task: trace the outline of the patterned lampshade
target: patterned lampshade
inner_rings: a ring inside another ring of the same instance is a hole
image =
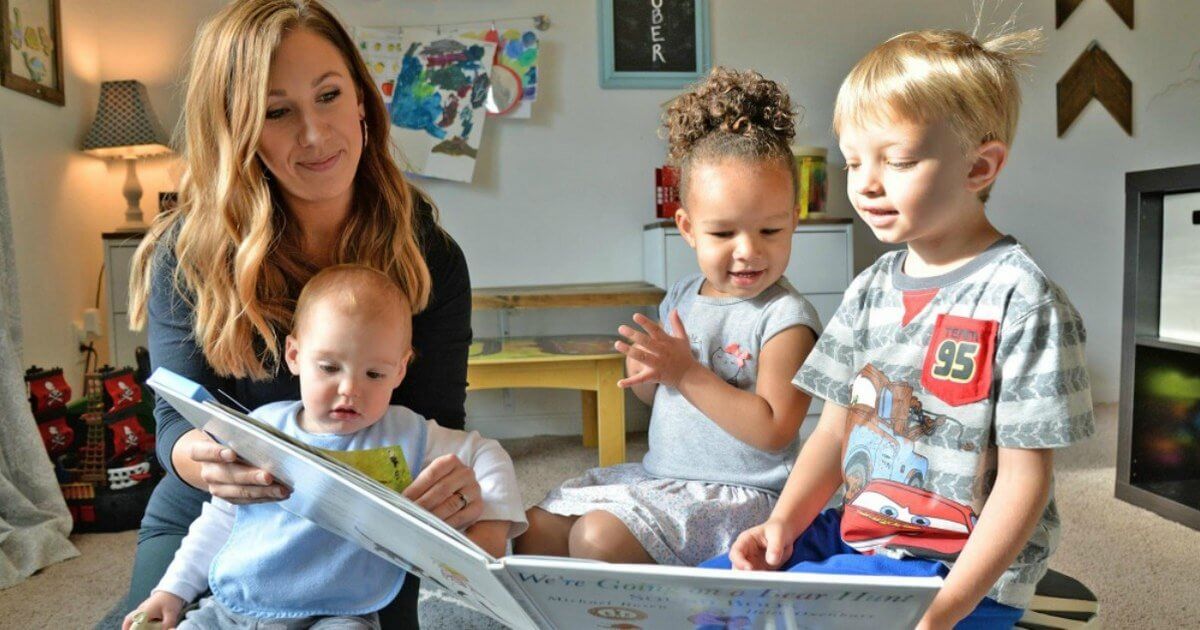
[[[82,150],[97,157],[136,159],[170,152],[167,137],[153,112],[146,87],[137,80],[103,81],[96,117],[83,143]]]

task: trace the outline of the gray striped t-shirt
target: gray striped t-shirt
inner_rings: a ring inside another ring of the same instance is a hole
[[[842,464],[846,490],[841,531],[844,542],[862,552],[936,559],[951,564],[965,544],[990,493],[996,472],[997,447],[1037,449],[1063,447],[1093,433],[1092,403],[1084,350],[1085,332],[1081,318],[1061,289],[1047,278],[1024,247],[1007,236],[965,265],[941,277],[915,278],[902,273],[906,251],[887,253],[855,279],[793,384],[816,396],[848,408]],[[1026,608],[1059,538],[1060,523],[1053,493],[1028,543],[990,591],[988,596],[1010,606]]]

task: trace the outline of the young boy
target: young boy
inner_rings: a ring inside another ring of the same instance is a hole
[[[919,624],[920,628],[1011,627],[1028,605],[1058,540],[1059,520],[1052,494],[1052,452],[1093,433],[1092,405],[1084,351],[1085,330],[1076,309],[1015,240],[998,232],[984,214],[986,195],[1006,161],[1018,119],[1020,54],[1037,46],[1038,32],[1015,33],[984,43],[959,32],[925,31],[900,34],[873,50],[854,68],[840,89],[833,123],[848,165],[848,194],[857,212],[882,242],[906,244],[905,250],[887,253],[857,277],[793,384],[826,402],[818,427],[807,442],[768,522],[742,533],[728,555],[709,560],[707,566],[836,573],[945,576],[944,585]],[[820,511],[844,480],[846,491],[842,509]]]
[[[292,335],[287,338],[285,357],[289,369],[300,378],[302,400],[272,403],[255,410],[252,415],[354,467],[396,491],[403,492],[433,460],[452,453],[473,469],[483,495],[477,498],[457,497],[464,507],[470,499],[485,503],[480,518],[465,534],[494,556],[503,555],[508,540],[524,531],[526,522],[511,460],[495,440],[442,427],[404,407],[390,405],[392,391],[403,381],[411,355],[411,310],[401,291],[386,274],[361,265],[340,265],[322,270],[305,285],[297,302]],[[403,569],[283,509],[287,502],[235,506],[215,498],[204,506],[154,593],[126,619],[126,630],[139,610],[173,628],[182,607],[209,587],[213,594],[181,622],[180,628],[259,628],[277,622],[289,627],[378,628],[377,612],[396,596],[406,578]]]

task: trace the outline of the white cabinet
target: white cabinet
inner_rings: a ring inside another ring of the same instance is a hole
[[[1162,239],[1159,336],[1195,345],[1200,343],[1200,250],[1197,246],[1200,241],[1200,192],[1163,195]]]
[[[791,256],[785,275],[794,287],[812,301],[825,320],[833,312],[853,277],[851,223],[832,220],[837,222],[799,225],[794,232]],[[665,290],[682,277],[699,271],[695,253],[685,241],[673,224],[657,223],[646,226],[643,235],[643,280]]]
[[[116,232],[103,234],[104,260],[106,270],[108,306],[107,311],[108,324],[109,356],[108,363],[116,367],[136,367],[135,348],[139,346],[148,346],[146,331],[133,331],[129,329],[128,310],[128,297],[130,270],[133,256],[144,235],[139,232]]]
[[[826,222],[800,224],[793,235],[792,252],[785,275],[792,285],[810,301],[819,313],[822,323],[828,322],[840,303],[843,293],[853,279],[852,224],[850,220],[833,219]],[[656,223],[646,226],[643,235],[643,277],[645,281],[666,290],[676,281],[685,276],[699,271],[695,253],[687,244],[673,223]],[[820,414],[821,404],[815,400],[808,415]],[[811,419],[804,427],[810,427]]]

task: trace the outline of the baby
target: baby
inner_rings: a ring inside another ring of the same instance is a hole
[[[251,415],[409,496],[425,483],[419,472],[442,456],[456,456],[474,471],[482,494],[477,498],[454,492],[431,511],[446,520],[471,501],[483,501],[483,514],[464,533],[492,556],[504,555],[508,540],[524,531],[526,521],[511,459],[496,442],[471,433],[444,428],[402,406],[390,404],[393,390],[401,384],[411,357],[411,308],[398,286],[386,274],[361,265],[339,265],[322,270],[305,285],[296,305],[292,334],[287,338],[285,356],[288,368],[300,378],[301,400],[276,402],[259,407]],[[236,505],[213,497],[188,532],[168,570],[150,597],[125,619],[124,630],[129,630],[136,616],[161,620],[163,628],[249,628],[282,621],[289,627],[379,628],[377,611],[396,598],[407,575],[401,568],[283,509],[286,502]],[[182,607],[209,588],[213,593],[180,621]]]

